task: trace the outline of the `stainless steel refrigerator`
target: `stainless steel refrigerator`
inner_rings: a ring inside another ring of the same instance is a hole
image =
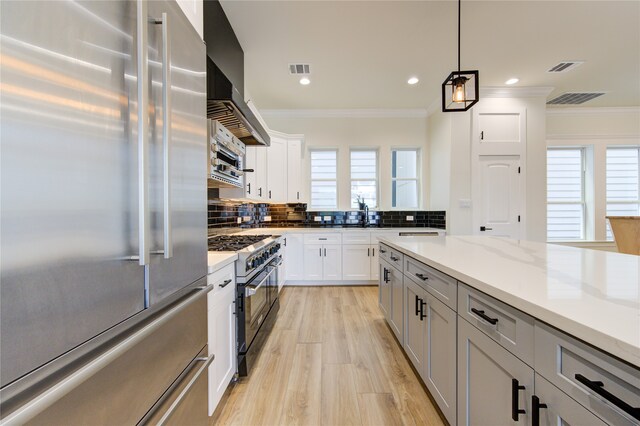
[[[0,421],[12,424],[119,424],[156,423],[198,424],[207,422],[206,368],[213,359],[207,356],[206,287],[206,56],[204,44],[174,0],[142,1],[4,1],[0,2],[0,167],[0,387]]]

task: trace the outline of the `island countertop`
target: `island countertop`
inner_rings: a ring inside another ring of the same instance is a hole
[[[631,255],[534,242],[495,237],[468,236],[428,237],[381,237],[380,241],[409,256],[449,275],[550,325],[640,368],[640,257]]]

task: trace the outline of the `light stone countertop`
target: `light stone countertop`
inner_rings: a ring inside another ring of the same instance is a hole
[[[238,255],[234,252],[222,252],[208,251],[208,273],[210,274],[220,269],[229,264],[234,262],[238,259]]]
[[[404,253],[532,316],[640,368],[640,256],[631,255],[551,244],[492,237],[470,236],[447,236],[434,238],[416,237],[381,237],[381,241]]]

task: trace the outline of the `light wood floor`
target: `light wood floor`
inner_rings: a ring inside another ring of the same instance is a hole
[[[250,376],[231,386],[211,419],[211,425],[401,425],[440,425],[444,424],[386,324],[377,304],[377,287],[285,287],[280,296],[281,307],[276,324]]]

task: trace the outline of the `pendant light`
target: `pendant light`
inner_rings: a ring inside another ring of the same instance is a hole
[[[458,70],[452,72],[442,84],[442,112],[467,111],[479,101],[479,89],[478,70],[468,71],[460,71],[460,43],[461,21],[461,0],[458,0]]]

